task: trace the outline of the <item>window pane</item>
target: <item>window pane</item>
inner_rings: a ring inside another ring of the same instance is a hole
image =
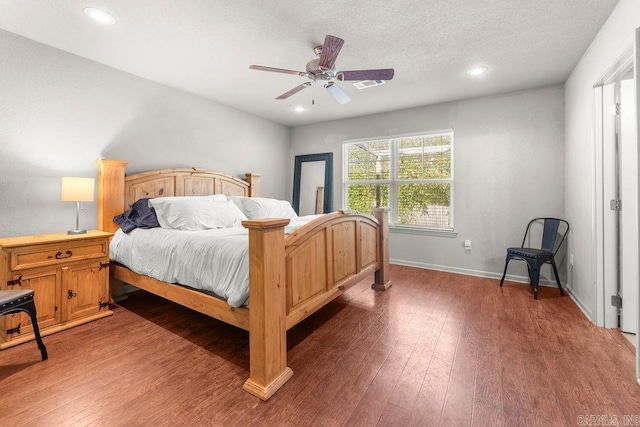
[[[432,183],[428,184],[402,184],[398,186],[398,225],[408,225],[434,227],[447,228],[451,228],[450,209],[450,199],[451,189],[449,183]]]
[[[372,207],[377,206],[377,199],[380,199],[379,206],[389,206],[389,185],[382,184],[378,185],[372,184],[370,185],[349,185],[347,189],[347,197],[348,201],[347,208],[368,214],[372,214]]]
[[[451,145],[451,134],[443,134],[441,135],[433,135],[421,137],[402,138],[399,140],[398,151],[399,155],[398,164],[398,179],[447,179],[451,178]]]
[[[382,141],[375,141],[349,144],[347,153],[348,161],[348,180],[362,180],[389,179],[390,173],[390,140],[384,140]]]
[[[393,209],[392,217],[396,225],[450,229],[453,225],[453,216],[451,196],[453,191],[453,155],[453,131],[443,131],[439,133],[431,133],[424,135],[362,141],[345,142],[343,159],[345,171],[343,182],[346,199],[344,203],[344,207],[369,214],[373,205],[388,206]],[[381,181],[385,183],[379,186],[374,183]]]

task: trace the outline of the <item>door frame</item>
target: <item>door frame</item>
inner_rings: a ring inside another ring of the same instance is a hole
[[[594,169],[593,221],[592,228],[595,243],[592,249],[595,294],[593,311],[594,315],[594,323],[598,326],[610,328],[617,327],[617,308],[611,305],[612,285],[609,281],[607,285],[606,275],[610,276],[614,270],[617,278],[618,266],[613,266],[611,256],[607,257],[605,249],[608,245],[604,231],[606,218],[605,211],[608,207],[606,190],[604,186],[605,174],[604,155],[604,129],[602,117],[607,107],[603,105],[603,93],[606,85],[615,81],[616,77],[622,75],[624,70],[633,65],[636,78],[638,74],[638,68],[635,62],[637,56],[634,52],[636,47],[631,45],[623,53],[593,86],[594,102],[594,151],[593,155]],[[636,32],[636,36],[640,38],[640,28]],[[638,95],[635,102],[638,103]]]
[[[604,277],[604,246],[602,228],[603,223],[602,216],[602,210],[604,206],[603,191],[603,178],[602,161],[603,145],[602,130],[601,121],[596,120],[598,87],[602,90],[604,83],[627,66],[628,61],[633,61],[636,92],[636,129],[638,141],[640,141],[640,34],[640,28],[636,28],[633,46],[628,47],[620,57],[594,86],[594,112],[593,177],[594,181],[593,206],[593,227],[592,232],[594,244],[592,248],[593,269],[595,293],[593,312],[594,316],[593,322],[598,326],[605,326],[606,312],[610,303],[605,296]],[[636,336],[636,380],[640,385],[640,357],[639,344],[639,332]],[[637,162],[640,170],[640,151],[639,149]],[[640,326],[640,310],[638,310],[638,321]],[[640,291],[638,297],[638,305],[640,308]],[[599,112],[602,116],[602,105]]]

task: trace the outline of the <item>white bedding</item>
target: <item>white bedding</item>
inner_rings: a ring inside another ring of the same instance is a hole
[[[110,244],[110,258],[126,266],[134,272],[152,277],[165,282],[182,284],[194,288],[211,292],[217,296],[226,300],[230,306],[237,307],[246,304],[249,294],[248,248],[248,230],[243,227],[228,228],[196,231],[187,231],[162,228],[136,229],[127,234],[118,229]],[[289,233],[319,216],[312,215],[294,219],[284,231]]]

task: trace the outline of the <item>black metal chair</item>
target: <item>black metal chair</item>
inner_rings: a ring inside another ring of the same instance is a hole
[[[564,220],[556,218],[535,218],[529,222],[526,229],[524,238],[521,247],[516,247],[508,248],[504,272],[499,286],[502,287],[506,275],[508,264],[511,259],[519,259],[527,262],[529,275],[534,294],[534,299],[538,300],[538,289],[540,270],[543,264],[547,263],[551,264],[560,293],[565,296],[559,278],[557,268],[555,261],[555,256],[558,250],[562,245],[569,231],[569,223]],[[543,222],[543,229],[540,247],[531,247],[530,241],[528,247],[525,247],[528,236],[531,241],[530,231],[532,224],[538,222]]]
[[[19,312],[26,312],[31,318],[33,329],[38,346],[42,356],[42,360],[48,360],[47,350],[41,338],[37,320],[36,309],[34,301],[34,291],[29,289],[24,290],[4,290],[0,291],[0,315],[4,315]]]

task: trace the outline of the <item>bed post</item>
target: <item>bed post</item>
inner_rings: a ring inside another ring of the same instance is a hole
[[[293,371],[287,366],[286,321],[285,251],[284,227],[289,223],[289,219],[264,219],[243,221],[243,226],[249,230],[249,284],[250,377],[243,385],[244,390],[266,401],[293,375]]]
[[[261,174],[250,173],[246,173],[246,180],[249,185],[249,192],[248,196],[253,197],[258,197],[260,194],[260,184]]]
[[[115,233],[119,226],[113,222],[113,217],[124,212],[125,199],[125,168],[128,163],[127,161],[104,159],[97,159],[98,171],[97,224],[99,230]],[[110,277],[110,302],[119,301],[127,298],[124,292],[124,283],[114,277]]]
[[[97,209],[97,226],[99,230],[111,232],[117,231],[118,225],[113,222],[113,217],[124,212],[125,199],[125,168],[128,163],[127,161],[104,159],[97,159],[96,163],[98,166],[98,186]]]
[[[380,264],[379,268],[375,273],[375,279],[371,289],[381,291],[387,290],[392,284],[389,279],[389,263],[388,224],[388,219],[390,208],[386,207],[375,207],[373,209],[374,217],[380,222]]]

